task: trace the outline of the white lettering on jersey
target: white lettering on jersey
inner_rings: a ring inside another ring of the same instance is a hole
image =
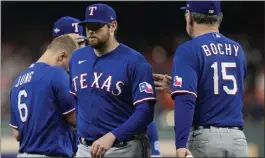
[[[25,84],[30,82],[32,78],[32,75],[35,73],[33,71],[29,72],[21,76],[20,75],[16,85],[14,86],[16,87],[21,86],[19,85]]]
[[[116,84],[116,89],[117,93],[115,93],[112,89],[112,94],[116,96],[120,95],[122,93],[121,86],[125,84],[121,81],[118,81]]]
[[[78,76],[77,76],[73,78],[72,81],[74,88],[75,92],[77,92],[77,88],[76,81],[78,78]]]
[[[233,45],[235,52],[235,56],[239,55],[238,54],[239,47],[235,45]]]
[[[217,45],[219,53],[222,55],[224,55],[223,46],[222,44],[218,43]]]
[[[92,89],[93,87],[95,88],[100,88],[99,87],[99,82],[98,84],[99,79],[103,74],[104,73],[100,73],[99,77],[97,74],[97,72],[94,72],[94,81],[91,86]],[[95,83],[96,85],[96,87],[95,87],[94,86]]]
[[[72,26],[76,29],[73,31],[78,33],[78,23],[72,23]]]
[[[81,74],[80,77],[80,88],[83,89],[87,88],[87,81],[85,77],[87,77],[87,74]]]
[[[234,45],[225,43],[226,44],[218,43],[211,43],[208,45],[201,45],[202,49],[207,57],[213,55],[223,55],[232,56],[232,55],[236,56],[238,55],[239,47],[238,45]]]
[[[111,89],[112,81],[112,76],[108,76],[103,82],[100,83],[103,83],[101,86],[99,82],[103,75],[103,73],[100,73],[94,72],[94,78],[93,82],[90,87],[92,88],[96,88],[104,90],[111,93],[116,96],[120,95],[122,92],[122,91],[121,87],[125,85],[124,84],[122,81],[119,81],[115,83],[115,88],[113,89]],[[87,73],[83,73],[78,76],[75,76],[72,80],[73,86],[76,93],[79,90],[88,88],[87,75]],[[77,87],[77,82],[80,82],[80,86]]]
[[[89,7],[90,13],[91,14],[88,14],[93,16],[94,14],[94,10],[97,10],[97,7],[93,6],[95,7]]]
[[[109,93],[110,92],[110,88],[112,76],[109,76],[104,82],[102,86],[101,85],[101,89],[105,89],[103,88],[106,87],[106,89]]]
[[[207,56],[211,55],[211,53],[207,45],[202,45],[202,47],[206,55]]]

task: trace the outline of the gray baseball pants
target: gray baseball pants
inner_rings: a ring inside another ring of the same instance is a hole
[[[19,157],[48,157],[48,156],[36,154],[20,153],[16,156]]]
[[[146,136],[142,136],[144,137],[139,137],[133,140],[127,142],[125,146],[119,147],[112,147],[105,153],[104,157],[132,157],[137,158],[150,157],[151,153],[150,146],[148,139]],[[92,157],[91,154],[91,146],[87,146],[83,144],[79,144],[78,146],[78,150],[76,156],[77,157]]]
[[[188,144],[188,148],[191,152],[194,157],[244,157],[248,157],[248,148],[246,138],[242,130],[224,128],[210,127],[209,129],[205,129],[191,130],[189,136]]]

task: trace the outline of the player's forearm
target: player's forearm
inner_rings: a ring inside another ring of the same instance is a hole
[[[193,95],[187,94],[183,94],[181,95],[177,95],[174,97],[175,101],[175,117],[174,115],[175,123],[175,141],[176,149],[181,148],[186,148],[188,138],[190,129],[192,125],[193,118],[195,105],[195,99],[196,99]]]
[[[140,132],[145,132],[145,130],[148,124],[149,124],[153,121],[154,113],[154,103],[151,101],[147,102],[144,102],[138,105],[137,106],[135,111],[131,117],[123,124],[117,128],[112,131],[112,132],[116,138],[116,142],[117,140],[119,142],[124,141],[134,136],[135,135],[142,133]]]
[[[20,137],[19,132],[17,129],[12,128],[12,133],[15,138],[18,142],[20,141]]]

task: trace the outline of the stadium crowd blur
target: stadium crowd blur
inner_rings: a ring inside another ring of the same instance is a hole
[[[9,119],[9,95],[11,84],[18,75],[32,63],[36,61],[52,38],[52,26],[55,21],[62,16],[72,16],[83,20],[85,8],[92,2],[4,2],[2,5],[2,25],[1,56],[1,112],[2,120]],[[115,2],[109,4],[116,10],[119,26],[117,34],[119,41],[128,45],[144,54],[150,64],[152,64],[154,72],[171,75],[172,58],[175,50],[179,45],[190,39],[186,33],[185,26],[184,13],[178,9],[186,2]],[[264,121],[264,29],[264,2],[222,2],[224,17],[220,32],[240,43],[244,49],[248,66],[248,73],[245,85],[244,104],[244,114],[246,121],[250,120]],[[174,107],[163,105],[157,105],[156,116],[165,111],[170,110]]]

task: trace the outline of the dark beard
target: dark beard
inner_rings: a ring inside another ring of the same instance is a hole
[[[100,42],[94,45],[92,44],[93,45],[90,44],[91,47],[95,49],[99,50],[105,46],[106,42],[107,41],[103,42]]]
[[[98,50],[102,49],[106,44],[108,42],[110,35],[108,35],[106,39],[101,41],[99,39],[97,44],[90,44],[91,47]]]

